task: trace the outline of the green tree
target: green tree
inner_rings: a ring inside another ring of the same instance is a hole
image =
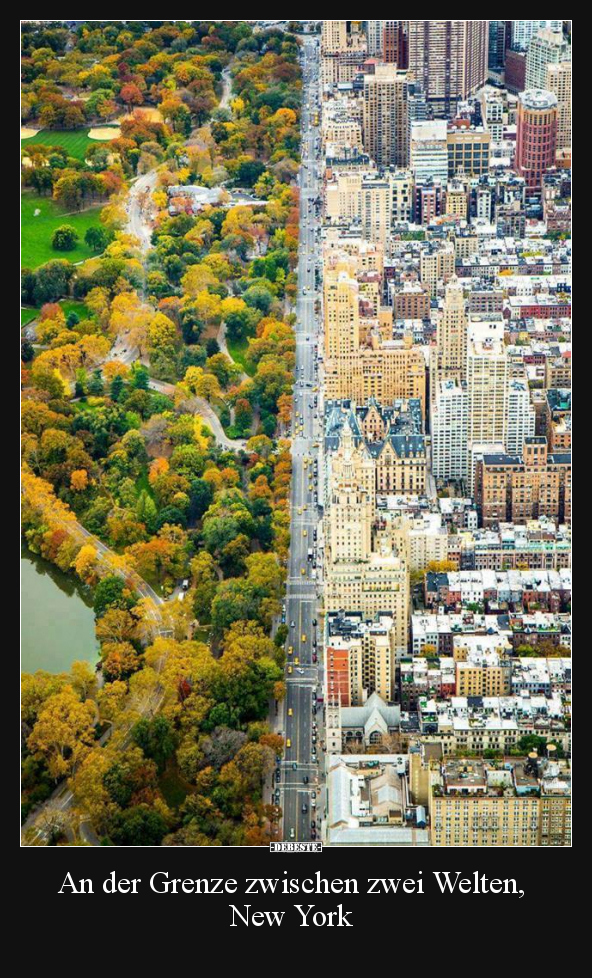
[[[158,716],[152,719],[143,718],[132,728],[132,739],[141,749],[145,756],[155,761],[159,772],[163,771],[167,760],[175,750],[177,739],[170,722],[163,716]]]
[[[156,846],[161,844],[163,838],[168,830],[167,822],[159,812],[152,809],[146,804],[142,804],[123,811],[114,818],[110,836],[117,845],[143,846]]]
[[[54,230],[51,240],[52,247],[56,250],[61,251],[70,251],[75,248],[79,240],[79,236],[75,228],[70,225],[62,225]]]
[[[105,228],[99,227],[89,227],[86,232],[84,238],[86,244],[94,251],[98,253],[104,251],[109,242],[109,235]]]

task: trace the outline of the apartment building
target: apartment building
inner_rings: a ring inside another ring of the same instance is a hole
[[[571,88],[572,84],[572,66],[571,61],[563,61],[559,63],[547,64],[543,88],[556,96],[558,108],[556,147],[558,151],[571,148],[572,130]]]
[[[501,522],[522,522],[542,516],[547,516],[561,523],[571,521],[571,453],[550,454],[545,437],[535,436],[525,440],[523,452],[516,456],[484,454],[477,462],[475,476],[475,497],[483,527],[494,526]]]
[[[432,297],[436,296],[440,285],[446,284],[453,276],[455,272],[455,253],[453,245],[446,244],[440,247],[426,248],[421,251],[420,260],[420,280]]]
[[[425,491],[427,472],[427,459],[421,405],[419,399],[399,400],[385,406],[372,398],[360,405],[348,400],[327,403],[325,422],[325,452],[328,457],[332,481],[343,478],[346,458],[356,481],[376,495],[422,495]]]
[[[545,89],[547,78],[547,68],[551,65],[556,65],[570,60],[571,49],[569,44],[563,37],[562,33],[546,29],[538,32],[529,43],[526,58],[525,89]]]
[[[407,73],[390,64],[377,64],[374,73],[364,75],[363,138],[365,150],[379,166],[407,167],[409,154],[407,115]]]
[[[383,403],[406,398],[419,399],[425,410],[425,359],[420,349],[402,346],[395,341],[382,339],[377,323],[367,331],[363,339],[359,311],[359,284],[353,276],[351,266],[340,262],[326,269],[324,282],[325,344],[325,391],[327,400],[352,399],[360,403],[372,398]]]
[[[441,314],[438,321],[436,338],[437,346],[437,380],[452,380],[460,383],[465,380],[467,355],[467,341],[468,321],[464,296],[463,286],[454,275],[446,284],[444,301]]]
[[[466,478],[468,470],[468,421],[469,403],[466,388],[453,380],[437,380],[431,411],[432,470],[435,477],[445,481],[459,481]]]
[[[508,765],[493,765],[472,759],[446,760],[432,777],[430,787],[430,841],[432,845],[450,847],[501,846],[508,847],[570,844],[568,821],[570,789],[569,777],[552,767],[550,775],[540,777],[535,759],[517,760]]]
[[[408,29],[408,61],[410,74],[421,84],[427,100],[435,116],[441,118],[452,117],[456,112],[458,102],[467,98],[486,83],[488,68],[488,21],[470,20],[446,21],[442,20],[410,21]]]
[[[392,618],[387,615],[379,615],[373,619],[351,613],[330,613],[327,617],[327,632],[325,642],[325,653],[328,665],[327,698],[334,703],[337,699],[342,707],[362,706],[373,692],[387,702],[393,701],[394,692],[396,653],[396,635]],[[347,681],[340,674],[347,669]]]

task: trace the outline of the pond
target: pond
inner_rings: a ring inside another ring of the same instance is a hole
[[[21,671],[28,672],[43,670],[52,673],[68,672],[74,661],[84,660],[94,664],[98,661],[98,645],[95,635],[92,601],[89,590],[48,562],[24,548],[21,552],[21,587],[22,591],[21,624]]]

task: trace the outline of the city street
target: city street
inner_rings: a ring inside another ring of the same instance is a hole
[[[289,628],[288,645],[293,651],[287,658],[287,694],[283,706],[286,747],[279,786],[283,814],[283,836],[285,840],[308,841],[311,837],[311,819],[319,826],[320,808],[321,736],[322,706],[315,708],[315,697],[320,691],[320,661],[314,665],[312,658],[316,650],[312,643],[321,640],[320,629],[312,624],[318,618],[316,573],[309,558],[309,549],[316,549],[314,535],[319,519],[313,473],[314,460],[318,453],[313,446],[321,440],[320,421],[313,416],[321,410],[314,402],[321,399],[315,390],[319,384],[316,358],[318,331],[315,302],[319,294],[315,284],[318,244],[315,235],[318,225],[315,203],[319,195],[318,150],[318,129],[314,122],[319,109],[318,39],[311,37],[304,40],[302,130],[302,165],[300,173],[300,235],[296,337],[297,345],[292,435],[291,544],[286,604],[286,622]],[[313,732],[313,723],[318,724],[319,732]]]

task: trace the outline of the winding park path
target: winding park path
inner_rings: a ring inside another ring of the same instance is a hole
[[[225,449],[238,451],[246,447],[246,439],[229,439],[226,435],[222,425],[213,407],[203,398],[192,394],[187,403],[193,408],[192,413],[199,414],[211,429],[217,443]],[[175,394],[175,385],[165,382],[150,378],[149,385],[151,389],[170,397]]]
[[[130,188],[126,209],[128,220],[126,230],[139,240],[141,250],[144,256],[150,246],[154,217],[151,195],[157,184],[157,170],[152,170],[134,180]],[[213,407],[204,398],[193,396],[191,401],[195,413],[199,414],[211,429],[218,444],[225,449],[238,451],[246,447],[246,439],[231,439],[226,436],[224,429]],[[229,106],[232,90],[232,82],[228,66],[222,72],[222,93],[218,108],[225,109]],[[122,349],[123,340],[115,344],[112,352],[115,358],[130,364],[141,358],[138,350]],[[175,385],[150,378],[149,388],[172,397],[175,392]],[[225,337],[225,328],[222,324],[218,337],[220,349],[232,360],[227,347]],[[241,372],[241,380],[247,379],[247,375]],[[191,145],[192,137],[185,144]]]
[[[152,170],[140,176],[131,184],[126,207],[126,211],[128,218],[126,229],[128,233],[138,238],[142,252],[146,252],[150,247],[154,216],[154,209],[151,197],[157,183],[157,170]]]
[[[157,184],[158,175],[157,170],[153,169],[135,179],[130,188],[126,206],[127,220],[126,231],[139,239],[142,252],[146,252],[150,246],[154,220],[154,208],[152,203],[151,196]],[[222,93],[218,108],[225,109],[229,106],[232,89],[232,83],[229,68],[225,68],[222,72]],[[193,134],[187,141],[185,145],[191,145]]]

